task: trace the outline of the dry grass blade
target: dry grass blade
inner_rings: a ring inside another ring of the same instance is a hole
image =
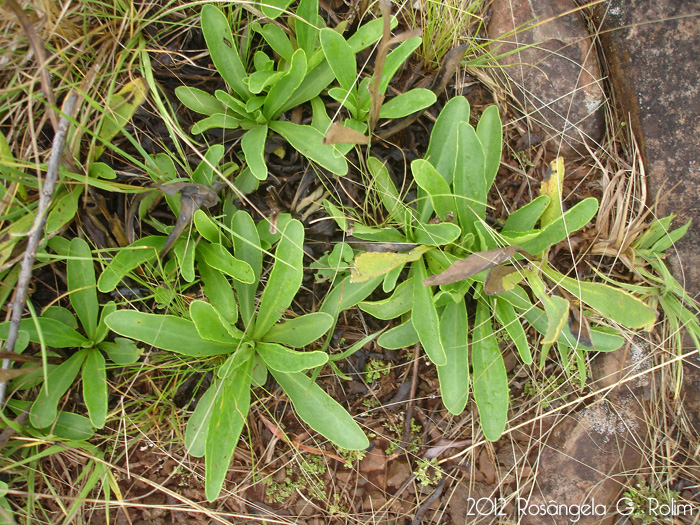
[[[7,4],[16,16],[25,32],[38,61],[38,70],[40,78],[42,91],[48,103],[47,110],[54,129],[58,129],[59,122],[54,109],[56,102],[49,73],[47,66],[47,60],[45,48],[34,28],[22,9],[14,0],[6,0]]]

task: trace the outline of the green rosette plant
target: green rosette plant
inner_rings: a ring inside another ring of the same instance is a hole
[[[34,319],[26,319],[21,322],[20,330],[26,332],[29,340],[45,347],[78,349],[58,366],[44,364],[43,384],[29,411],[29,420],[32,426],[38,429],[49,428],[57,422],[59,403],[78,375],[81,374],[83,399],[92,425],[101,429],[105,424],[108,406],[108,388],[105,356],[118,365],[125,366],[135,363],[142,352],[132,340],[117,337],[112,341],[106,341],[109,331],[104,319],[118,308],[112,300],[100,307],[97,293],[96,280],[91,250],[86,241],[77,237],[69,241],[59,236],[51,240],[51,247],[61,256],[66,258],[66,276],[69,293],[68,298],[75,315],[68,309],[56,306],[48,307],[43,315]],[[6,338],[9,330],[9,323],[2,323],[0,327],[0,338]],[[82,334],[78,330],[78,325],[82,326]]]
[[[264,158],[266,142],[270,132],[278,133],[294,148],[309,159],[335,174],[344,175],[348,169],[347,161],[334,145],[324,144],[324,131],[312,125],[295,124],[282,118],[283,113],[315,98],[334,81],[334,73],[319,45],[319,25],[323,21],[318,15],[318,2],[314,0],[301,0],[296,10],[295,27],[296,40],[291,39],[278,24],[252,24],[253,29],[260,34],[278,58],[274,59],[261,49],[253,54],[253,71],[247,72],[237,40],[233,36],[229,22],[221,11],[212,5],[202,7],[201,20],[203,33],[214,64],[231,91],[218,90],[212,95],[195,87],[181,86],[176,89],[175,94],[185,106],[206,117],[194,125],[191,132],[198,134],[212,128],[241,129],[246,130],[241,139],[241,149],[248,168],[254,177],[260,180],[267,179],[267,166]],[[381,20],[376,20],[362,26],[347,42],[352,53],[357,53],[377,41],[382,35]]]
[[[206,496],[211,502],[218,496],[249,411],[251,388],[265,384],[269,373],[287,394],[300,418],[312,428],[338,446],[350,450],[366,449],[369,443],[359,426],[342,406],[330,397],[306,372],[323,366],[330,359],[326,352],[301,350],[327,333],[336,320],[338,308],[348,307],[332,293],[326,310],[281,320],[302,284],[304,229],[298,220],[289,218],[283,223],[278,220],[279,240],[274,252],[274,263],[258,301],[257,294],[263,268],[263,243],[257,226],[247,212],[239,211],[232,216],[230,228],[234,255],[252,271],[252,279],[230,281],[217,259],[229,251],[220,243],[216,253],[210,248],[203,252],[198,251],[197,263],[207,301],[195,300],[189,304],[189,319],[177,316],[154,314],[125,309],[114,312],[106,318],[107,325],[115,332],[159,348],[195,358],[220,355],[223,359],[215,372],[212,384],[200,399],[188,423],[185,439],[188,452],[197,457],[204,456],[206,468]],[[365,298],[370,290],[353,296],[356,302]],[[199,226],[204,232],[209,225]],[[354,285],[362,290],[369,287]]]
[[[649,328],[655,322],[655,312],[634,296],[615,286],[581,281],[559,274],[547,264],[547,250],[590,222],[599,207],[595,198],[586,198],[562,213],[561,190],[562,170],[555,170],[548,191],[510,215],[499,233],[487,224],[487,197],[500,163],[502,138],[501,119],[495,106],[486,108],[476,128],[469,125],[469,105],[466,99],[458,96],[447,103],[435,123],[425,159],[414,160],[410,167],[419,192],[415,208],[405,205],[383,162],[370,157],[366,163],[391,226],[380,228],[354,224],[354,237],[405,251],[366,252],[355,257],[353,283],[383,279],[383,290],[392,294],[384,300],[359,302],[360,308],[379,319],[401,319],[401,323],[380,336],[377,342],[387,349],[400,349],[419,342],[437,368],[443,402],[451,413],[460,414],[467,404],[470,381],[486,439],[494,440],[501,436],[506,424],[509,394],[507,374],[496,334],[500,327],[514,344],[526,365],[533,361],[522,318],[542,334],[542,360],[551,345],[556,345],[566,366],[573,353],[581,373],[585,374],[584,350],[611,351],[620,347],[625,340],[601,322],[605,318],[630,329]],[[575,314],[586,327],[585,338],[570,320]],[[410,266],[407,279],[397,282],[406,264]],[[524,280],[530,288],[530,295],[519,283]],[[476,304],[470,317],[467,304]],[[588,318],[600,320],[601,324],[588,323]]]

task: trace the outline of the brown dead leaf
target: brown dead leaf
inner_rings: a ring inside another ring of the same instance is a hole
[[[432,286],[452,283],[467,279],[483,271],[510,260],[517,253],[527,256],[530,255],[518,246],[513,245],[481,252],[475,252],[465,259],[461,259],[456,261],[442,273],[431,276],[423,280],[424,286]]]
[[[202,206],[208,208],[215,205],[219,202],[219,198],[215,192],[210,188],[202,184],[182,182],[175,182],[166,184],[155,184],[154,186],[162,191],[167,195],[172,196],[179,192],[181,196],[181,208],[175,224],[165,243],[160,255],[163,258],[191,221],[195,212]]]
[[[368,145],[370,142],[370,137],[356,130],[338,123],[333,123],[326,133],[322,144],[349,144]]]

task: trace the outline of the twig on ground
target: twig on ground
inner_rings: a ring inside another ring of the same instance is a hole
[[[57,182],[59,169],[71,118],[77,101],[77,96],[74,92],[67,97],[64,107],[64,113],[60,120],[55,134],[49,159],[45,181],[41,188],[34,222],[30,231],[13,300],[11,305],[12,315],[7,340],[4,348],[5,352],[13,352],[19,330],[26,299],[29,282],[31,278],[33,266],[46,222],[48,208]],[[6,382],[0,382],[0,407],[4,402]],[[8,369],[10,365],[10,359],[2,359],[2,369]]]

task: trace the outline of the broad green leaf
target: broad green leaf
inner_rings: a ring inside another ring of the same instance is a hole
[[[374,278],[385,274],[395,268],[404,264],[418,260],[427,251],[432,247],[420,245],[409,252],[364,252],[356,256],[353,265],[353,271],[350,283],[356,283],[365,282]]]
[[[195,271],[194,264],[196,247],[196,243],[194,238],[188,236],[184,236],[177,239],[172,247],[172,251],[176,258],[178,263],[177,267],[180,274],[185,281],[189,283],[193,282],[195,278]]]
[[[379,18],[376,18],[362,25],[354,34],[349,37],[347,41],[354,53],[358,53],[375,43],[381,38],[383,31],[383,19]],[[390,22],[390,26],[393,30],[398,24],[398,20],[392,15]]]
[[[564,276],[551,268],[545,271],[547,277],[589,306],[599,315],[631,329],[639,329],[650,330],[656,322],[656,312],[640,299],[627,292],[606,284],[583,281]]]
[[[297,150],[303,155],[309,159],[337,175],[345,175],[348,170],[348,165],[344,157],[339,157],[335,155],[335,150],[333,146],[323,144],[324,134],[312,127],[305,125],[300,125],[285,121],[274,121],[269,124],[270,128],[279,134]]]
[[[431,288],[423,285],[423,281],[427,276],[425,265],[421,259],[412,264],[413,288],[413,306],[411,320],[421,343],[429,358],[435,365],[439,366],[447,364],[447,359],[440,336],[440,322],[434,302]]]
[[[192,182],[206,186],[211,188],[216,180],[218,179],[214,172],[215,168],[219,165],[225,153],[225,149],[223,145],[219,144],[213,144],[206,152],[203,159],[200,162],[192,174],[191,178]]]
[[[382,283],[382,288],[385,293],[389,293],[396,287],[396,283],[401,275],[405,265],[401,265],[396,267],[385,274]]]
[[[353,226],[353,235],[359,239],[369,241],[375,241],[379,243],[398,243],[405,244],[407,243],[406,236],[397,229],[395,228],[377,228],[366,226],[360,223],[355,223]],[[410,244],[405,248],[411,249],[416,245]]]
[[[456,213],[456,207],[454,197],[450,188],[444,178],[433,166],[430,162],[422,159],[416,159],[411,164],[411,170],[417,185],[428,194],[430,201],[440,220],[445,220],[452,216]]]
[[[88,169],[88,173],[89,177],[94,178],[99,178],[109,180],[113,180],[117,178],[117,174],[113,168],[107,164],[102,162],[93,162]]]
[[[395,119],[404,117],[416,112],[432,106],[435,102],[437,97],[432,91],[422,88],[416,88],[407,92],[399,94],[386,102],[381,106],[379,118]]]
[[[543,252],[551,246],[566,239],[570,234],[580,229],[591,221],[598,209],[598,201],[593,197],[589,197],[578,203],[567,211],[560,217],[543,228],[539,236],[529,241],[524,242],[520,244],[522,249],[531,254],[537,255]]]
[[[550,166],[541,183],[540,189],[541,195],[546,195],[550,197],[550,203],[541,216],[541,227],[544,228],[556,220],[561,218],[563,213],[562,206],[562,200],[563,180],[565,175],[564,158],[558,157],[550,163]]]
[[[413,286],[412,277],[410,277],[397,286],[391,297],[382,300],[370,302],[363,302],[359,303],[360,309],[369,314],[381,320],[387,320],[396,318],[411,310],[413,306]]]
[[[143,350],[137,346],[135,342],[129,339],[119,337],[115,337],[113,342],[103,342],[99,344],[98,348],[106,353],[110,360],[119,365],[125,366],[133,364],[137,362]]]
[[[250,285],[234,280],[233,285],[238,297],[241,317],[247,333],[251,333],[255,310],[255,297],[262,269],[262,252],[257,228],[251,216],[245,211],[241,210],[235,213],[232,220],[233,244],[236,257],[248,263],[253,271],[254,281]]]
[[[501,118],[497,106],[491,105],[485,109],[477,125],[476,132],[483,147],[485,156],[485,175],[486,187],[490,188],[493,183],[499,168],[501,159],[503,139]]]
[[[109,333],[109,329],[106,325],[104,321],[105,317],[117,309],[116,303],[114,301],[110,301],[102,307],[100,312],[100,316],[96,333],[93,343],[99,343],[105,340]]]
[[[220,271],[236,280],[248,284],[255,283],[254,273],[250,265],[246,262],[235,258],[225,247],[220,244],[202,242],[198,245],[197,249],[203,259],[206,260],[207,264],[213,268]]]
[[[47,234],[54,233],[74,219],[78,211],[78,202],[82,189],[78,185],[55,199],[47,217],[45,229]]]
[[[347,411],[324,391],[311,379],[302,372],[294,373],[287,373],[271,370],[273,376],[291,400],[296,412],[303,421],[337,446],[349,450],[365,450],[369,445],[369,441],[360,428]]]
[[[145,262],[155,259],[158,253],[163,247],[167,238],[163,236],[149,236],[138,240],[126,247],[120,249],[108,265],[101,274],[97,283],[98,290],[103,293],[108,293],[114,290],[127,275],[130,272]]]
[[[546,195],[541,195],[532,201],[510,214],[506,220],[503,228],[502,233],[527,232],[534,229],[537,222],[546,208],[548,207],[551,201],[550,197]]]
[[[89,350],[83,364],[82,374],[83,396],[92,425],[97,428],[103,428],[106,419],[108,404],[108,393],[106,373],[105,360],[101,353],[98,349],[94,348]]]
[[[193,322],[179,317],[161,314],[153,314],[130,310],[118,310],[105,319],[106,324],[117,334],[137,340],[161,349],[195,357],[201,357],[231,353],[236,348],[230,344],[219,343],[201,338]]]
[[[213,404],[205,440],[205,493],[208,501],[214,501],[219,495],[232,458],[248,415],[250,403],[251,371],[252,362],[249,360],[232,375],[225,379],[221,380],[220,387]]]
[[[291,213],[281,213],[273,217],[264,218],[257,223],[257,228],[258,234],[262,248],[267,250],[269,249],[281,240],[283,230],[292,219]]]
[[[199,234],[207,240],[213,243],[222,243],[222,231],[212,219],[203,210],[199,209],[194,212],[193,219],[194,224]]]
[[[75,331],[79,328],[78,321],[72,312],[66,308],[54,305],[47,307],[42,313],[42,318],[50,318],[59,321]]]
[[[318,21],[320,20],[318,12],[319,6],[318,0],[300,0],[296,10],[296,16],[294,20],[294,24],[297,42],[298,47],[305,52],[308,57],[311,57],[314,52],[318,38]]]
[[[224,321],[220,315],[212,305],[206,302],[199,300],[195,300],[190,303],[189,310],[190,316],[200,337],[205,340],[235,346],[241,339],[243,335],[238,329]]]
[[[207,4],[202,7],[201,18],[202,31],[214,65],[224,80],[238,95],[242,100],[247,100],[252,96],[243,80],[248,75],[238,53],[236,41],[233,37],[230,25],[225,15],[212,4]]]
[[[489,307],[482,301],[478,301],[472,336],[472,358],[474,395],[477,406],[484,435],[489,441],[496,441],[502,434],[506,426],[509,397],[508,380],[504,363],[497,340],[492,328]]]
[[[422,245],[433,246],[440,246],[448,244],[456,240],[463,231],[457,224],[447,222],[436,224],[418,224],[415,229],[413,235],[415,242]]]
[[[185,444],[187,452],[194,457],[203,457],[205,453],[206,436],[215,398],[218,383],[213,383],[199,399],[193,413],[189,418],[185,434]]]
[[[393,350],[398,350],[413,346],[420,341],[412,323],[410,319],[396,326],[379,336],[377,343],[382,348]]]
[[[443,177],[448,184],[452,183],[458,152],[458,134],[454,132],[462,122],[469,123],[470,108],[469,103],[465,97],[459,96],[450,99],[439,114],[432,131],[428,148],[425,157]]]
[[[263,2],[261,2],[261,9],[265,16],[273,20],[279,16],[291,4],[293,0],[266,0]]]
[[[268,368],[272,370],[289,373],[293,373],[322,366],[328,361],[328,356],[325,352],[317,351],[312,351],[302,352],[293,350],[276,343],[257,342],[256,349]]]
[[[217,369],[216,373],[217,377],[223,379],[229,376],[242,365],[251,360],[256,354],[253,345],[250,341],[243,341],[236,349],[234,353],[228,356],[222,365]]]
[[[287,101],[282,111],[283,112],[301,105],[320,95],[334,80],[334,74],[327,61],[324,60],[317,65],[312,67],[305,77],[301,84]]]
[[[420,45],[422,41],[421,37],[417,36],[404,41],[388,54],[386,58],[379,85],[379,93],[382,94],[386,93],[388,85],[398,70],[408,58]]]
[[[457,207],[459,223],[465,230],[476,233],[474,225],[480,219],[485,219],[487,197],[489,189],[486,185],[485,170],[485,152],[474,128],[467,123],[461,122],[457,127],[458,143],[458,152],[454,174],[453,185]]]
[[[30,421],[33,426],[37,428],[44,428],[50,426],[54,421],[58,414],[58,404],[63,396],[74,382],[87,355],[88,350],[82,349],[76,352],[64,362],[51,371],[38,394],[36,399],[30,410]]]
[[[20,324],[20,330],[27,332],[29,336],[29,340],[33,342],[40,342],[39,331],[40,329],[45,344],[55,348],[66,348],[86,346],[90,342],[83,336],[60,321],[53,319],[44,317],[40,317],[36,319],[37,328],[33,319],[23,319]],[[0,323],[0,339],[7,340],[10,322]]]
[[[133,116],[141,105],[146,99],[148,91],[148,86],[145,79],[141,78],[137,78],[127,84],[118,92],[112,96],[105,111],[101,126],[98,135],[99,141],[95,148],[94,159],[97,160],[102,154],[105,148],[105,144],[109,144],[116,135],[120,132]]]
[[[94,429],[89,419],[81,415],[70,412],[63,411],[59,411],[58,416],[53,427],[52,433],[56,436],[65,440],[78,441],[84,441],[90,439],[94,434]]]
[[[271,23],[268,23],[261,26],[258,24],[254,24],[254,29],[259,32],[274,51],[287,62],[291,62],[294,50],[288,36],[281,27]]]
[[[275,261],[267,283],[260,300],[260,305],[252,337],[256,340],[260,340],[267,332],[282,316],[284,312],[291,304],[301,285],[303,276],[303,261],[304,227],[298,220],[294,219],[287,224],[282,233],[282,237],[275,251]]]
[[[352,283],[350,275],[334,286],[330,293],[326,297],[321,306],[319,311],[327,313],[336,320],[341,312],[354,306],[367,297],[374,291],[381,281],[381,276],[362,283]]]
[[[236,323],[238,318],[238,311],[233,290],[229,281],[223,273],[209,266],[204,258],[199,258],[197,267],[202,280],[202,286],[204,293],[211,303],[227,324],[232,325]]]
[[[297,49],[294,53],[289,71],[272,86],[267,95],[263,108],[263,115],[269,120],[275,119],[280,115],[285,104],[294,92],[301,84],[306,74],[306,66],[307,68],[306,56],[303,50]]]
[[[216,113],[195,123],[190,130],[192,134],[200,134],[211,129],[236,129],[241,126],[241,121],[230,115],[222,113]]]
[[[258,71],[251,74],[247,80],[250,91],[254,94],[260,94],[270,86],[274,85],[287,74],[283,71]],[[265,96],[251,98],[246,104],[246,110],[251,113],[260,108],[264,103]]]
[[[357,67],[355,55],[352,49],[343,36],[334,30],[325,28],[320,31],[320,41],[325,56],[341,87],[348,91],[351,90],[355,82],[357,74]]]
[[[224,109],[224,105],[220,101],[210,94],[200,89],[188,86],[180,86],[175,89],[175,94],[180,101],[189,109],[197,113],[211,116],[217,113],[223,113]]]
[[[514,307],[508,302],[504,300],[496,299],[495,312],[498,321],[506,331],[510,340],[514,343],[523,362],[529,365],[533,361],[527,337],[521,324],[520,319],[515,312]]]
[[[406,208],[394,184],[384,163],[375,157],[369,157],[367,160],[367,166],[372,176],[376,191],[389,215],[390,220],[400,225],[406,226]]]
[[[266,366],[261,357],[257,354],[255,354],[252,359],[253,365],[251,376],[252,376],[252,384],[257,387],[263,387],[267,381],[268,377],[268,370]]]
[[[468,320],[465,302],[461,300],[456,302],[449,302],[443,311],[440,320],[441,338],[447,360],[445,365],[437,366],[437,370],[443,403],[450,413],[457,415],[462,413],[468,400],[469,384],[468,332]]]
[[[268,174],[267,165],[265,159],[265,145],[267,138],[268,129],[267,125],[261,125],[252,128],[244,134],[241,140],[241,147],[249,168],[255,177],[261,181],[266,179]]]
[[[296,348],[300,348],[305,347],[325,334],[331,327],[333,323],[333,318],[329,314],[322,312],[314,312],[294,318],[285,320],[272,326],[262,338],[263,342],[278,343]]]
[[[248,110],[248,103],[259,98],[260,97],[254,97],[244,103],[238,98],[223,90],[215,90],[215,96],[225,107],[224,111],[218,113],[224,113],[242,122],[251,119],[252,117]]]
[[[71,305],[79,318],[88,339],[94,341],[98,324],[99,306],[96,288],[96,280],[91,251],[87,242],[79,237],[75,237],[71,240],[68,259],[66,263],[66,275]]]

